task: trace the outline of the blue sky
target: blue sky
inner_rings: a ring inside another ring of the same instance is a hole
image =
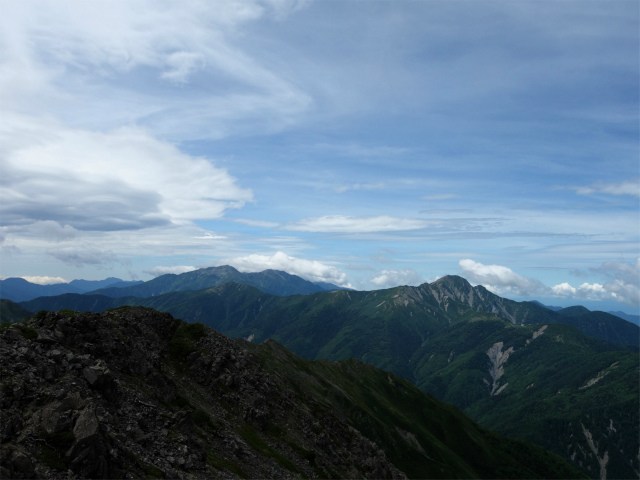
[[[230,264],[246,272],[276,268],[308,278],[367,290],[429,281],[455,273],[506,297],[639,313],[640,291],[639,5],[637,1],[332,1],[258,0],[228,1],[3,1],[0,58],[0,184],[0,275],[44,283],[111,277],[147,280],[160,273],[178,273],[205,266]]]

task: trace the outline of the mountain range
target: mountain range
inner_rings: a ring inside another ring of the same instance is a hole
[[[233,282],[252,286],[266,293],[282,296],[337,290],[344,288],[325,282],[311,282],[285,272],[276,270],[267,270],[260,272],[243,273],[230,266],[221,266],[200,269],[182,274],[165,274],[146,282],[138,281],[125,281],[112,277],[98,281],[74,280],[68,283],[61,283],[49,285],[37,285],[21,278],[10,278],[0,281],[0,298],[19,302],[31,300],[43,296],[54,296],[69,293],[83,294],[88,293],[99,294],[111,297],[123,297],[127,296],[148,297],[181,290],[198,290],[229,282]]]
[[[336,362],[302,360],[271,339],[259,346],[243,340],[234,341],[201,324],[178,321],[170,315],[139,307],[122,308],[103,313],[42,312],[24,324],[4,324],[0,330],[1,438],[0,472],[3,478],[175,478],[180,479],[229,478],[582,478],[581,474],[562,459],[527,442],[507,438],[484,429],[455,408],[441,402],[394,375],[356,360]]]
[[[202,289],[228,282],[233,282],[253,286],[266,293],[282,296],[313,293],[320,291],[351,290],[326,282],[311,282],[285,272],[276,270],[266,270],[262,272],[242,273],[230,266],[204,268],[181,274],[165,274],[146,282],[138,281],[126,281],[112,277],[100,281],[74,280],[68,283],[41,285],[29,282],[22,278],[10,278],[0,281],[0,298],[19,302],[31,300],[43,296],[54,296],[69,293],[92,293],[115,297],[124,297],[128,296],[141,297],[155,296],[173,291]],[[609,311],[608,313],[640,326],[640,315],[633,315],[620,311]],[[534,300],[533,303],[553,311],[561,311],[564,307],[545,305]]]
[[[125,305],[142,305],[166,312],[190,322],[201,322],[229,336],[245,338],[258,344],[274,339],[299,356],[312,360],[326,359],[336,361],[353,358],[390,371],[440,399],[456,405],[487,428],[536,443],[560,455],[593,478],[634,478],[638,476],[638,341],[639,327],[614,316],[577,307],[553,311],[533,302],[516,302],[496,296],[481,286],[474,287],[461,277],[449,276],[418,287],[400,287],[369,292],[343,290],[282,297],[270,295],[247,285],[228,283],[200,290],[188,290],[188,283],[172,282],[183,289],[145,298],[71,294],[40,298],[20,304],[29,311],[66,309],[99,312]]]

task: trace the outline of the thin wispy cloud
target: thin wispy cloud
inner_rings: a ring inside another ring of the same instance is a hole
[[[279,223],[266,220],[262,220],[241,218],[227,218],[227,220],[233,222],[246,225],[251,226],[266,228],[274,228],[279,226]]]
[[[349,185],[345,185],[334,187],[334,191],[337,193],[343,193],[348,191],[365,190],[380,190],[385,188],[384,183],[381,182],[373,184],[366,184],[357,183]]]
[[[588,186],[580,186],[564,187],[568,189],[573,190],[578,194],[583,195],[603,194],[612,195],[627,195],[640,197],[640,179],[636,179],[615,183],[608,183],[598,182]]]
[[[111,265],[120,261],[117,256],[113,251],[97,248],[88,244],[80,244],[80,245],[56,247],[50,249],[47,253],[51,256],[65,264],[80,268],[88,266],[101,269],[110,267]]]
[[[379,216],[357,217],[353,217],[341,215],[332,215],[315,218],[310,218],[287,224],[284,228],[291,231],[312,232],[347,233],[366,233],[417,230],[425,228],[430,225],[428,221],[420,219],[396,217],[383,215]]]
[[[422,197],[422,199],[427,200],[445,200],[459,197],[459,195],[455,194],[437,194],[435,195],[427,195]]]

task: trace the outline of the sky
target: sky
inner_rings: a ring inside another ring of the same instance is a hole
[[[511,299],[640,313],[640,237],[639,56],[640,4],[635,0],[592,1],[364,0],[77,1],[2,0],[0,31],[0,275],[44,284],[82,279],[148,280],[158,275],[228,264],[246,272],[273,268],[318,281],[367,290],[431,282],[445,275],[458,275]]]

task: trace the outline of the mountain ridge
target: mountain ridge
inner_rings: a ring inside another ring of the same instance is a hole
[[[510,428],[488,413],[494,410],[507,418],[527,418],[527,411],[548,404],[538,419],[527,420],[519,434],[555,451],[593,475],[597,462],[581,431],[573,428],[582,423],[602,448],[608,448],[612,459],[609,474],[629,475],[622,465],[636,461],[613,453],[621,438],[628,444],[634,443],[634,431],[622,431],[619,424],[625,422],[624,413],[639,396],[637,383],[629,383],[637,369],[637,347],[603,342],[580,334],[577,328],[559,322],[575,322],[576,317],[556,313],[534,304],[503,299],[480,287],[473,287],[462,278],[453,276],[416,287],[398,287],[368,292],[342,290],[285,297],[269,296],[250,286],[228,283],[197,291],[178,291],[150,298],[112,298],[96,295],[70,295],[44,298],[32,303],[33,309],[71,309],[100,311],[124,304],[141,304],[171,313],[188,321],[205,323],[232,337],[252,338],[257,344],[273,338],[304,358],[338,360],[354,358],[393,372],[441,398],[463,408],[489,427]],[[603,419],[604,411],[592,410],[592,398],[603,398],[607,391],[619,392],[604,402],[612,409],[607,419]],[[582,390],[573,382],[584,377],[583,384],[599,376],[599,372],[608,372],[593,385]],[[560,445],[546,435],[550,425],[549,421],[565,444]],[[613,420],[621,436],[607,435],[605,421]],[[502,364],[496,360],[491,374],[491,358],[503,358]],[[607,370],[617,360],[622,367]],[[620,319],[633,329],[637,338],[637,327]],[[590,411],[591,421],[580,415]],[[572,445],[575,450],[567,451],[565,445]],[[595,333],[607,337],[607,330]],[[558,396],[556,392],[566,390],[566,395]],[[543,346],[543,354],[534,355]],[[504,407],[487,407],[497,403]],[[569,351],[578,352],[567,357]]]

